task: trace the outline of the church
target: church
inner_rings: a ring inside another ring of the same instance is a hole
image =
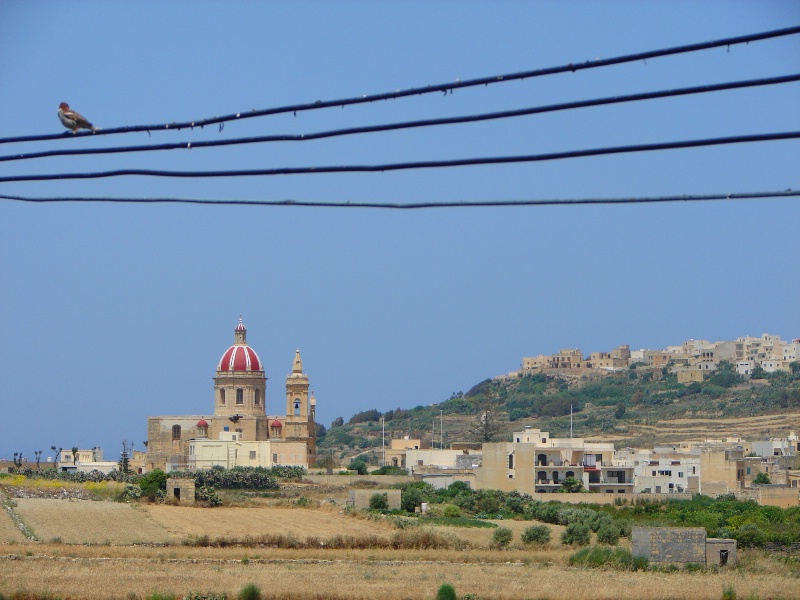
[[[268,415],[266,409],[266,376],[264,366],[255,350],[247,344],[247,330],[240,319],[234,331],[234,343],[223,353],[215,371],[213,415],[167,416],[148,417],[148,433],[146,470],[161,469],[167,472],[188,469],[205,469],[213,467],[260,466],[268,468],[276,465],[310,467],[316,458],[315,396],[309,393],[309,380],[304,371],[299,349],[295,352],[291,373],[286,377],[286,414]]]

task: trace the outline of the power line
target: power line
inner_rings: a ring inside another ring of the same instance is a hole
[[[453,90],[576,71],[592,69],[667,56],[759,41],[800,33],[800,25],[782,29],[644,52],[605,59],[599,59],[553,67],[445,83],[357,97],[325,101],[319,100],[312,102],[258,110],[254,109],[244,112],[189,121],[111,128],[90,133],[73,134],[54,134],[0,138],[0,144],[61,139],[67,137],[84,137],[88,135],[107,135],[123,133],[175,130],[213,125],[219,125],[221,129],[225,122],[264,116],[346,106],[434,93],[451,93]]]
[[[18,201],[28,203],[103,203],[126,204],[182,204],[275,207],[350,208],[366,208],[407,210],[437,208],[477,208],[604,205],[669,203],[789,198],[800,196],[800,190],[787,190],[783,191],[710,194],[692,194],[639,197],[522,200],[451,201],[401,203],[344,201],[334,202],[294,200],[247,200],[225,199],[169,198],[67,197],[26,197],[6,195],[0,195],[0,200]]]
[[[223,140],[173,143],[135,146],[112,147],[87,149],[64,149],[0,156],[0,162],[53,157],[125,153],[182,149],[191,149],[259,143],[311,141],[328,138],[415,128],[459,124],[532,115],[537,114],[582,108],[722,91],[795,82],[800,81],[800,73],[791,75],[672,89],[577,101],[512,110],[445,118],[419,120],[395,123],[339,129],[305,134],[261,136]]]
[[[382,172],[420,169],[501,164],[526,163],[628,153],[690,148],[733,144],[796,139],[800,138],[800,131],[765,134],[743,135],[727,137],[598,148],[530,155],[472,158],[437,161],[423,161],[367,165],[356,165],[260,169],[204,171],[178,171],[139,169],[123,169],[90,173],[74,173],[4,176],[0,177],[0,183],[56,180],[95,179],[123,176],[138,176],[190,178],[243,177],[260,176]]]

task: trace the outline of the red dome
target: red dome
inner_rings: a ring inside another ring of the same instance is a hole
[[[262,370],[261,364],[258,356],[254,350],[248,346],[244,345],[233,345],[223,355],[218,366],[218,371],[258,371]]]
[[[200,428],[206,428],[209,426],[207,422],[203,419],[202,418],[199,422],[198,420],[197,427]]]
[[[276,419],[271,423],[271,427],[278,428],[282,428],[282,425],[280,421]]]

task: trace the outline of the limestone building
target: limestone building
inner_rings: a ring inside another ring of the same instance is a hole
[[[148,437],[147,470],[157,468],[168,471],[190,468],[208,468],[218,465],[228,468],[235,466],[259,466],[270,467],[277,464],[307,467],[314,462],[316,453],[315,398],[309,391],[309,378],[304,372],[299,349],[295,352],[291,371],[286,380],[285,412],[268,416],[266,404],[267,379],[264,367],[255,350],[247,344],[247,331],[241,319],[234,331],[234,342],[223,354],[216,369],[212,415],[156,416],[148,418]]]

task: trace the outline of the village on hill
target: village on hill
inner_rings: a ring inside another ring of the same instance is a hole
[[[495,416],[488,408],[476,416],[477,439],[450,439],[448,445],[434,423],[429,436],[387,436],[383,421],[379,448],[371,448],[372,465],[357,454],[337,462],[332,452],[318,452],[318,433],[326,430],[315,423],[317,402],[303,367],[300,349],[295,350],[291,372],[286,378],[285,412],[267,414],[266,373],[256,351],[247,343],[247,330],[241,319],[234,329],[234,341],[217,363],[212,410],[204,414],[149,416],[147,447],[138,450],[123,443],[125,468],[142,475],[157,469],[164,472],[243,467],[299,467],[310,473],[389,471],[445,488],[459,480],[474,489],[491,489],[542,496],[556,492],[597,493],[599,502],[643,494],[651,498],[690,498],[695,494],[714,496],[731,495],[781,507],[800,505],[800,443],[790,419],[783,420],[784,435],[765,439],[747,439],[740,435],[706,435],[643,447],[618,447],[612,439],[574,437],[553,435],[521,420],[508,439],[493,428]],[[784,342],[777,336],[766,334],[720,342],[693,340],[661,350],[631,350],[626,344],[608,352],[592,352],[587,358],[578,350],[563,350],[553,355],[522,359],[521,369],[497,379],[513,380],[537,373],[582,377],[640,368],[675,372],[680,383],[690,386],[711,376],[723,366],[750,380],[778,371],[798,374],[800,341]],[[120,468],[121,460],[104,460],[102,448],[51,448],[55,456],[45,459],[45,466],[68,472],[110,472]],[[4,470],[33,465],[30,459],[19,454]],[[36,466],[41,469],[41,452],[36,453]]]

